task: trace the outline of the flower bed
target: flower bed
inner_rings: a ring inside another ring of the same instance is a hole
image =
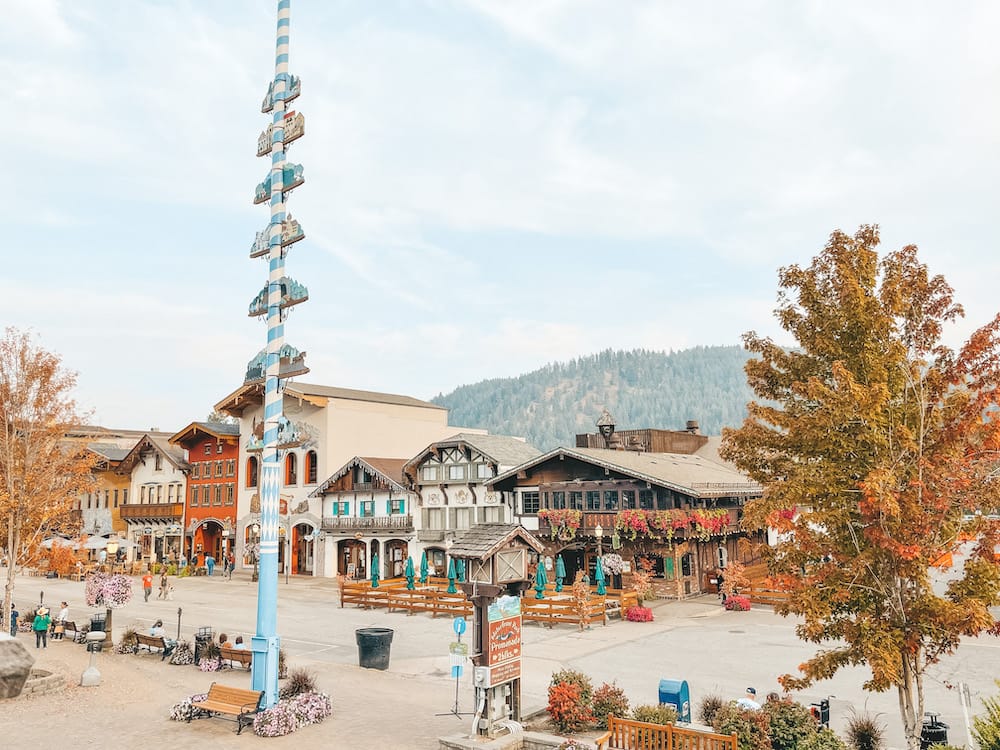
[[[304,726],[320,722],[332,714],[332,702],[326,693],[311,691],[299,694],[285,701],[280,701],[272,707],[257,714],[253,722],[254,733],[260,736],[273,737],[289,734]]]

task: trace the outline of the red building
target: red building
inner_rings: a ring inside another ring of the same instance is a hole
[[[239,425],[209,422],[193,422],[170,438],[170,442],[185,449],[190,467],[187,485],[184,536],[184,554],[189,561],[203,563],[205,556],[212,556],[220,566],[224,558],[235,546],[236,499],[239,453]]]

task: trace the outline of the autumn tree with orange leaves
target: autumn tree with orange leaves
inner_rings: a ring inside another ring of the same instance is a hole
[[[60,357],[34,345],[29,334],[8,328],[0,342],[0,545],[8,562],[3,601],[3,622],[8,622],[16,572],[25,562],[37,558],[44,537],[60,532],[77,534],[70,511],[79,495],[92,489],[95,455],[64,440],[69,428],[80,423],[70,394],[76,383],[76,376],[62,367]]]
[[[873,691],[896,690],[908,748],[919,749],[927,670],[965,638],[998,629],[988,607],[1000,603],[1000,569],[992,553],[998,537],[997,523],[984,518],[1000,506],[998,396],[1000,381],[1000,316],[976,331],[957,352],[942,343],[944,329],[963,314],[944,278],[930,275],[912,245],[878,258],[878,227],[863,225],[853,237],[837,231],[809,267],[790,266],[780,269],[777,320],[796,342],[790,349],[751,332],[743,337],[747,348],[758,356],[747,363],[748,380],[758,397],[741,429],[724,431],[723,455],[765,486],[764,497],[746,506],[746,522],[767,525],[781,532],[779,544],[765,551],[771,573],[791,594],[779,612],[798,616],[797,636],[822,647],[793,674],[781,678],[787,689],[801,689],[850,665],[867,665],[871,675],[863,687]],[[964,566],[941,596],[932,589],[932,563],[962,546]]]

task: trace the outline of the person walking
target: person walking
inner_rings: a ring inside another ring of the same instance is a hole
[[[229,580],[232,580],[232,576],[235,568],[235,557],[233,552],[230,552],[227,557],[226,564],[227,562],[227,576]]]
[[[147,603],[152,592],[153,580],[152,575],[148,572],[143,575],[142,579],[142,583],[144,592],[144,601]]]
[[[207,576],[214,576],[214,570],[216,563],[214,556],[208,554],[205,558],[205,563],[207,570]]]
[[[165,566],[159,579],[159,590],[157,598],[166,600],[169,583]]]
[[[18,624],[19,613],[14,603],[11,603],[10,624],[10,633],[11,637],[16,637]]]
[[[47,648],[47,638],[49,629],[52,621],[47,608],[41,605],[36,611],[32,627],[35,633],[36,639],[36,648]]]
[[[54,640],[63,640],[64,636],[65,625],[69,618],[69,613],[68,602],[64,601],[61,604],[61,608],[54,623],[52,638]]]

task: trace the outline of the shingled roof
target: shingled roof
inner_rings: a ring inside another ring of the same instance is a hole
[[[544,550],[544,546],[527,530],[519,524],[480,524],[462,532],[456,532],[453,543],[448,552],[450,557],[470,558],[484,560],[490,557],[499,550],[508,547],[510,542],[519,539],[527,546],[540,553]]]

